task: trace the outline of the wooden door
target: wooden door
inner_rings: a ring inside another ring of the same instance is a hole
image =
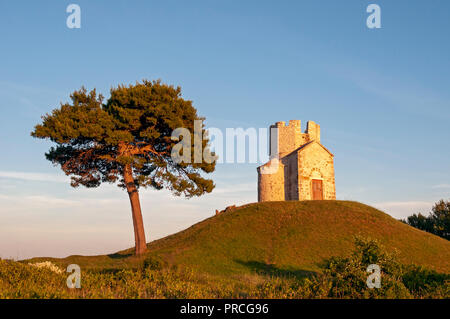
[[[315,200],[322,200],[323,198],[323,187],[322,180],[318,180],[314,179],[312,181],[312,199]]]

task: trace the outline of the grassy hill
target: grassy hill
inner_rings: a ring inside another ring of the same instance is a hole
[[[288,201],[249,204],[204,220],[181,232],[149,243],[147,255],[157,256],[172,265],[186,266],[213,275],[233,277],[247,273],[262,272],[270,274],[289,274],[300,275],[320,271],[319,265],[327,258],[334,256],[347,256],[354,248],[354,236],[359,235],[379,240],[389,251],[397,250],[401,262],[407,264],[412,263],[425,266],[440,272],[450,273],[450,242],[402,223],[377,209],[360,203],[347,201]],[[123,268],[132,267],[141,262],[142,258],[133,257],[133,248],[112,255],[94,256],[71,256],[63,259],[45,258],[37,258],[31,261],[48,260],[66,266],[70,263],[77,263],[83,268]]]

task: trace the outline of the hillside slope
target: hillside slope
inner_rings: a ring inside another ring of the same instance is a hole
[[[413,263],[429,267],[440,272],[450,273],[450,242],[438,237],[411,227],[374,208],[357,202],[341,201],[286,201],[249,204],[207,219],[183,231],[148,244],[148,254],[160,256],[171,264],[186,266],[213,274],[226,275],[249,273],[256,271],[302,274],[318,271],[320,263],[332,256],[347,256],[353,248],[354,236],[359,235],[379,240],[389,251],[398,250],[400,261],[406,264]],[[72,256],[62,260],[52,259],[59,263],[77,263],[86,267],[127,267],[138,261],[131,255],[134,250],[130,249],[113,255],[84,257],[80,256]]]

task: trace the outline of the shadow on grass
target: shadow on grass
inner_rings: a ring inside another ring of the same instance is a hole
[[[237,263],[242,265],[259,274],[264,275],[275,277],[290,278],[294,277],[298,279],[301,279],[313,276],[317,272],[298,269],[289,269],[276,267],[276,265],[264,263],[256,261],[251,261],[233,260]]]
[[[107,255],[109,258],[114,259],[123,259],[133,256],[133,254],[131,253],[127,254],[113,253],[115,254],[111,254]]]

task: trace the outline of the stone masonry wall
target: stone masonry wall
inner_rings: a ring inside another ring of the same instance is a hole
[[[298,158],[298,153],[293,152],[292,154],[283,158],[282,161],[284,165],[285,176],[284,177],[285,196],[285,200],[299,200],[299,190],[298,185],[299,187],[298,176],[298,164],[297,166]]]
[[[262,174],[262,170],[267,169],[270,162],[258,168],[258,201],[308,200],[312,199],[312,180],[317,179],[322,180],[323,192],[323,199],[336,199],[333,155],[320,145],[320,126],[312,121],[307,122],[307,128],[305,133],[301,133],[301,124],[299,120],[291,120],[287,126],[285,122],[278,122],[271,126],[278,128],[278,160],[276,161],[279,169],[270,174]],[[311,141],[318,142],[309,144],[296,152],[292,152]],[[273,156],[274,150],[270,150],[271,156]]]
[[[299,153],[298,161],[299,173],[299,200],[312,200],[312,180],[317,179],[322,180],[323,185],[323,199],[328,200],[336,199],[334,167],[333,160],[333,156],[318,144],[314,143],[303,150]]]
[[[278,154],[280,158],[288,154],[309,141],[308,135],[301,132],[301,121],[297,120],[291,120],[287,126],[284,122],[278,122],[274,125],[271,126],[271,128],[278,128]],[[274,150],[271,150],[271,155],[274,155]]]
[[[277,161],[275,162],[278,163],[273,165],[278,165],[278,169],[276,169],[270,174],[264,174],[260,171],[263,169],[270,169],[270,162],[263,166],[258,168],[258,202],[267,201],[281,201],[285,200],[284,177],[284,166],[281,162]]]

